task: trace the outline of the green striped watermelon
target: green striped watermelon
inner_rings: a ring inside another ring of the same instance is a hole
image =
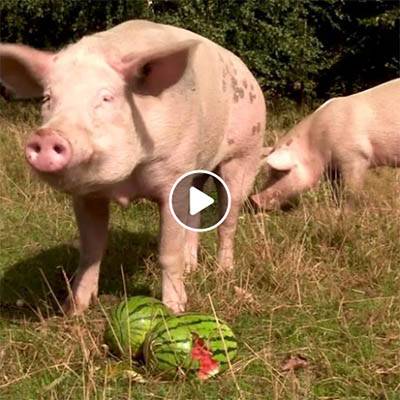
[[[170,317],[160,322],[151,330],[146,338],[143,350],[146,364],[151,371],[172,375],[177,373],[196,374],[199,379],[206,379],[227,369],[229,362],[233,360],[237,353],[237,343],[233,332],[223,321],[216,319],[212,316],[198,313],[191,313]]]
[[[170,314],[166,306],[158,300],[150,297],[142,296],[134,296],[122,302],[111,311],[105,334],[105,341],[109,346],[111,351],[115,354],[129,354],[137,358],[141,353],[142,347],[146,334],[158,323],[166,318]]]

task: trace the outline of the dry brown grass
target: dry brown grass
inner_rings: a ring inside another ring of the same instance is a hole
[[[140,376],[133,373],[129,361],[112,359],[103,345],[102,337],[106,319],[104,313],[125,295],[120,272],[122,267],[127,295],[142,293],[160,294],[160,274],[156,259],[157,212],[154,206],[146,202],[132,207],[125,213],[114,207],[111,241],[102,271],[100,304],[93,307],[83,318],[68,319],[58,316],[57,300],[67,291],[63,271],[70,276],[75,267],[77,255],[71,244],[76,234],[68,198],[54,192],[31,177],[21,156],[23,140],[36,120],[37,114],[29,104],[1,104],[0,128],[0,397],[6,399],[336,399],[397,399],[400,391],[400,301],[400,234],[399,171],[382,169],[369,174],[364,205],[349,213],[343,213],[333,204],[327,184],[302,196],[299,206],[291,211],[259,215],[242,212],[236,247],[237,267],[232,274],[222,274],[215,269],[216,234],[212,232],[203,236],[199,269],[188,277],[189,308],[193,310],[216,314],[230,323],[238,337],[240,347],[239,356],[227,373],[205,384],[183,379],[167,383],[134,366]],[[288,356],[302,356],[308,365],[294,370],[282,371]],[[293,114],[285,117],[285,121],[295,121],[299,115]]]

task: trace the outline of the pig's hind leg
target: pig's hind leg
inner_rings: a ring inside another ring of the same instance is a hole
[[[218,266],[223,270],[231,270],[234,266],[234,239],[238,221],[241,206],[247,198],[254,182],[258,167],[258,163],[254,156],[246,158],[237,158],[221,163],[217,168],[215,172],[225,181],[230,191],[231,197],[231,209],[226,219],[218,228],[218,235],[219,239],[218,248]],[[225,191],[221,189],[220,185],[217,185],[218,188],[219,204],[226,204]],[[223,213],[226,211],[221,209],[220,212]]]
[[[186,229],[185,247],[185,272],[188,273],[196,271],[198,262],[198,250],[199,236],[198,232],[187,230]],[[192,216],[188,214],[186,223],[189,226],[196,228],[200,228],[201,219],[200,212]],[[195,186],[198,190],[202,191],[205,183],[208,178],[203,174],[199,174],[201,175],[196,176],[193,182],[193,186]]]
[[[190,273],[196,271],[197,267],[198,259],[198,244],[199,240],[197,232],[187,230],[186,232],[185,245],[184,249],[185,251],[184,255],[185,261],[185,272]],[[192,221],[189,226],[196,226],[196,227],[200,226],[200,215],[198,214],[193,216]]]

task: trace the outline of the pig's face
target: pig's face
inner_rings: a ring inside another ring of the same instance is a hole
[[[43,125],[29,140],[26,150],[26,157],[33,168],[45,180],[59,189],[81,193],[92,191],[100,185],[121,181],[129,175],[138,161],[141,145],[135,130],[131,108],[131,101],[128,96],[125,82],[121,75],[102,58],[79,53],[75,54],[68,49],[55,57],[43,82],[44,94],[42,107]]]
[[[265,183],[266,187],[265,191],[262,192],[262,197],[258,195],[253,196],[253,200],[257,199],[257,205],[261,207],[266,210],[270,210],[270,211],[279,209],[284,203],[283,194],[282,192],[283,188],[287,188],[292,187],[295,180],[293,174],[289,171],[280,171],[273,168],[266,164],[263,168],[266,179]]]
[[[298,149],[285,146],[272,150],[270,154],[265,158],[263,166],[264,174],[266,177],[266,187],[261,193],[251,196],[251,200],[256,206],[266,210],[275,210],[280,208],[286,204],[291,199],[314,184],[318,179],[320,175],[320,168],[316,158],[312,163],[305,162],[301,156]]]
[[[62,190],[79,194],[85,194],[124,180],[147,155],[144,150],[151,151],[153,144],[149,137],[143,115],[143,109],[139,110],[132,95],[156,97],[175,84],[184,76],[191,53],[197,46],[199,42],[193,39],[178,41],[158,42],[134,52],[122,55],[112,46],[108,46],[99,38],[88,37],[56,54],[41,51],[22,45],[0,44],[0,80],[20,97],[36,97],[44,95],[42,108],[43,124],[28,140],[25,151],[28,162],[41,177],[52,185]],[[163,120],[158,117],[161,125]]]

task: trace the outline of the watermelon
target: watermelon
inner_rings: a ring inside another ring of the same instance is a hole
[[[125,300],[112,310],[109,316],[108,325],[105,332],[105,342],[113,353],[118,355],[127,354],[131,355],[135,358],[140,357],[146,334],[150,331],[152,327],[170,315],[166,306],[160,301],[151,297],[141,296],[135,296]]]
[[[234,334],[227,324],[213,316],[196,313],[190,313],[171,317],[160,322],[151,330],[146,338],[143,350],[145,362],[150,371],[172,376],[178,373],[194,375],[203,380],[227,369],[230,361],[234,359],[237,353],[237,344]]]

